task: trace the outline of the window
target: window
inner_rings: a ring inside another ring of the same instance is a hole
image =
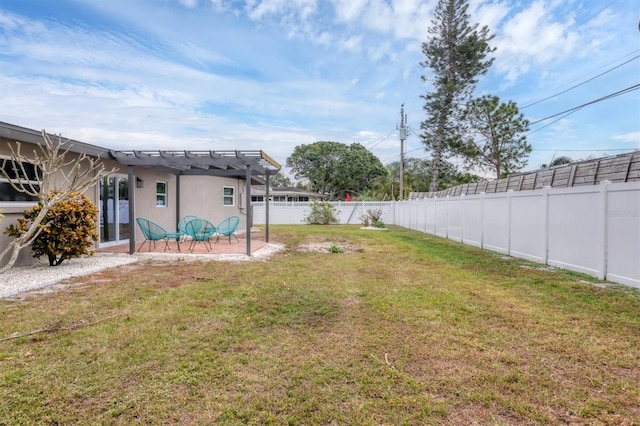
[[[167,205],[167,182],[163,182],[160,181],[156,182],[156,206],[159,207],[166,207]]]
[[[27,162],[18,163],[16,168],[9,158],[0,159],[0,164],[7,173],[10,179],[15,181],[18,180],[24,183],[32,183],[37,192],[39,180],[37,174],[39,171],[34,165]],[[0,202],[37,202],[38,198],[15,190],[4,175],[0,172]]]
[[[251,199],[252,197],[252,202],[263,202],[264,200],[264,196],[252,196]]]
[[[234,197],[235,188],[231,187],[223,187],[223,205],[226,206],[234,206],[235,204],[235,195]]]

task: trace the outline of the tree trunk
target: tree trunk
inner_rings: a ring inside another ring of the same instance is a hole
[[[10,242],[2,253],[0,253],[0,261],[6,257],[9,252],[11,252],[8,262],[0,269],[0,274],[4,273],[13,267],[17,259],[19,252],[21,248],[19,243],[16,239]]]
[[[432,169],[432,173],[429,191],[432,192],[437,192],[439,187],[440,172],[442,165],[442,146],[441,139],[439,138],[433,150],[432,163],[431,165]]]

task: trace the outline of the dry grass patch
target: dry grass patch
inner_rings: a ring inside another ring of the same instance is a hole
[[[346,226],[272,227],[273,238],[289,248],[265,262],[242,263],[207,262],[131,265],[77,279],[62,291],[0,302],[0,338],[56,325],[49,331],[0,342],[0,424],[388,424],[623,424],[636,424],[640,414],[640,296],[627,288],[596,288],[584,275],[522,267],[525,263],[398,228],[378,234]],[[299,251],[300,246],[327,243],[358,248],[348,255],[329,255],[322,251]]]

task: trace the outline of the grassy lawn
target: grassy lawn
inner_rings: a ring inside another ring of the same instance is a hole
[[[272,226],[272,239],[288,246],[268,261],[233,264],[220,262],[129,265],[77,279],[65,290],[20,300],[0,300],[0,417],[0,424],[162,424],[421,425],[640,424],[640,294],[622,286],[600,287],[587,282],[588,277],[563,271],[548,271],[538,266],[396,227],[382,233],[345,226]],[[348,249],[341,253],[300,251],[298,245],[325,242]]]

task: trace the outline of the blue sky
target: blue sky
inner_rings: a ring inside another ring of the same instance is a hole
[[[400,105],[404,103],[410,130],[405,152],[408,157],[428,158],[417,136],[424,116],[422,95],[431,89],[420,77],[430,72],[418,64],[425,59],[420,46],[427,38],[435,0],[0,0],[0,120],[114,149],[187,149],[196,150],[261,149],[283,164],[296,146],[322,140],[364,144],[385,164],[400,159],[398,132]],[[471,20],[490,27],[496,49],[494,65],[477,87],[477,94],[491,94],[517,102],[532,123],[640,84],[640,0],[470,0]],[[526,169],[532,170],[562,154],[577,159],[640,149],[640,89],[532,125],[528,138],[534,149]]]

